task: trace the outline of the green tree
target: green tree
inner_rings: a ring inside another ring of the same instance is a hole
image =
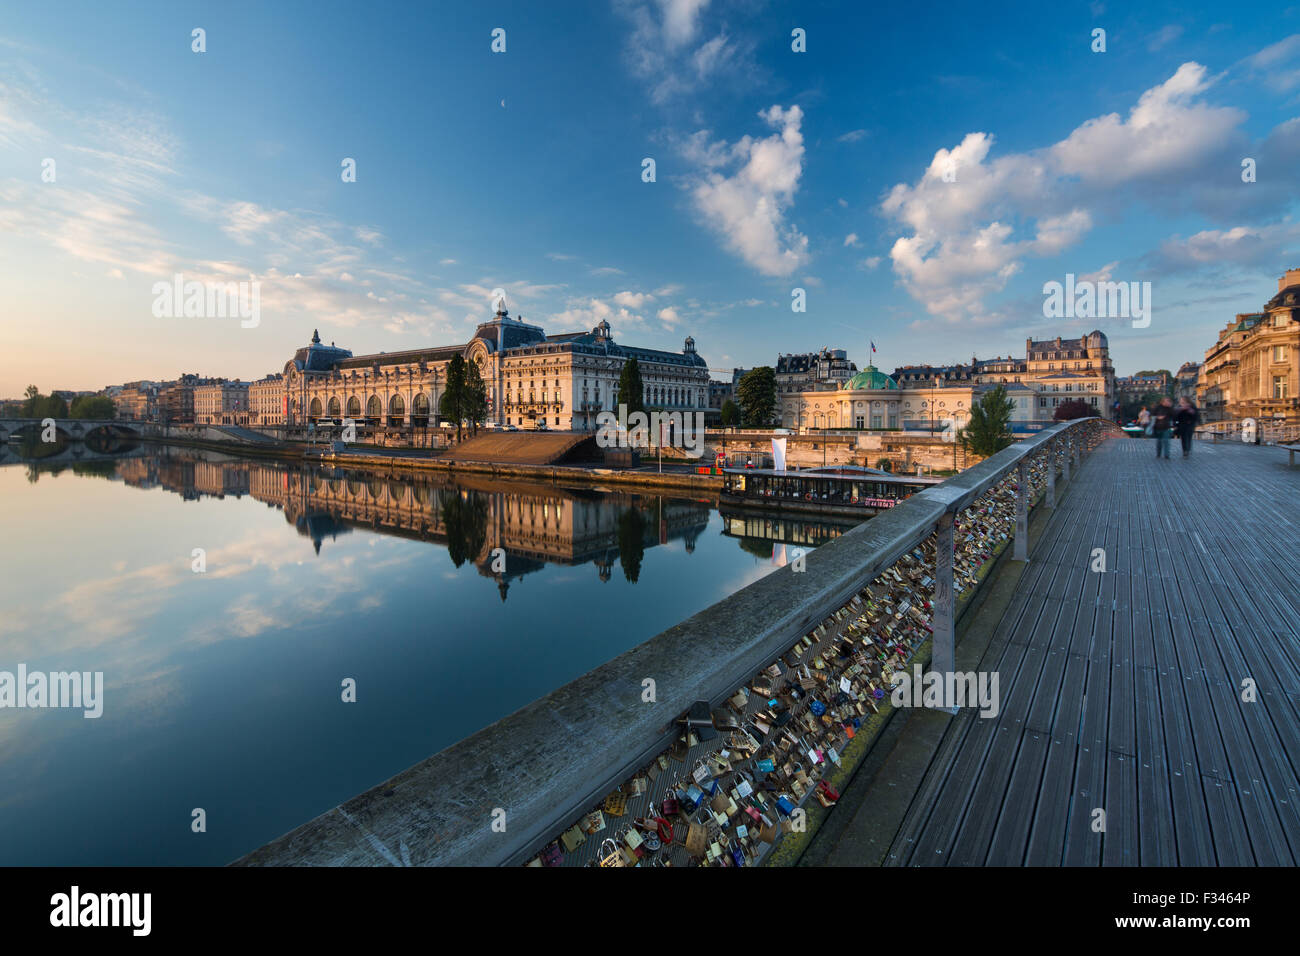
[[[465,365],[464,386],[464,413],[476,432],[479,425],[485,421],[488,412],[487,395],[487,390],[477,363],[468,361]]]
[[[1015,406],[1007,397],[1006,391],[1000,384],[984,393],[972,407],[969,423],[958,435],[963,447],[969,452],[982,457],[988,457],[1010,445],[1013,439],[1008,425]]]
[[[29,385],[25,392],[25,399],[22,405],[22,417],[33,418],[68,418],[68,408],[66,400],[58,396],[46,396],[41,394],[35,385]]]
[[[875,467],[879,470],[887,472],[892,472],[892,464],[889,458],[883,458],[878,460]]]
[[[776,412],[776,383],[774,370],[770,367],[763,366],[752,369],[741,378],[736,390],[736,396],[743,413],[744,424],[757,427],[768,427],[772,425]]]
[[[72,419],[110,420],[116,417],[116,410],[112,400],[104,396],[76,396],[71,403],[69,414]]]
[[[629,417],[633,412],[645,412],[644,389],[638,363],[636,357],[631,357],[624,364],[618,381],[615,405],[626,405]],[[619,409],[615,408],[615,414]]]
[[[453,356],[448,365],[447,378],[443,394],[439,401],[439,413],[441,417],[455,422],[458,442],[461,437],[461,424],[466,414],[466,362],[460,354]]]
[[[721,423],[723,427],[732,427],[740,424],[740,410],[736,403],[730,399],[726,399],[721,407]]]

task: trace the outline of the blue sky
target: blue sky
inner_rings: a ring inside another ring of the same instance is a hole
[[[1120,374],[1198,359],[1233,313],[1259,309],[1286,267],[1300,265],[1294,209],[1300,168],[1300,8],[1279,4],[1026,4],[898,5],[660,0],[593,2],[385,4],[0,3],[0,396],[16,396],[29,381],[47,388],[87,388],[190,371],[253,378],[278,369],[313,330],[359,353],[462,341],[488,313],[490,290],[505,288],[513,311],[555,333],[611,321],[616,340],[677,350],[688,333],[713,368],[772,363],[778,353],[842,346],[862,366],[874,339],[879,366],[1023,353],[1025,339],[1106,330]],[[1152,323],[1043,319],[1042,284],[1071,274],[1152,283]],[[152,285],[178,274],[200,280],[256,278],[261,284],[261,324],[244,329],[236,319],[154,318]],[[806,290],[807,313],[791,312],[791,289]],[[1241,182],[1241,160],[1256,160],[1257,182]],[[657,182],[642,182],[642,158],[655,158]],[[193,28],[206,30],[206,53],[191,51]],[[356,159],[356,183],[340,179],[345,157]],[[807,52],[791,51],[793,29],[805,30]],[[1094,27],[1106,30],[1106,52],[1092,52]],[[490,50],[496,27],[506,30],[505,53]],[[55,182],[41,181],[44,160],[55,160]]]

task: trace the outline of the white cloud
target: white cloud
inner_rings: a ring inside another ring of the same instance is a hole
[[[637,309],[654,299],[654,296],[646,293],[636,293],[628,291],[623,291],[615,294],[613,298],[616,304],[631,309]]]
[[[1261,78],[1265,85],[1276,92],[1286,93],[1300,86],[1300,34],[1294,34],[1272,44],[1247,58],[1244,63],[1249,72]]]
[[[855,233],[851,233],[845,237],[843,244],[846,247],[855,246],[859,244],[859,236]]]
[[[678,311],[672,307],[667,307],[660,310],[657,314],[658,318],[668,325],[674,326],[681,320]]]
[[[1165,241],[1144,260],[1156,274],[1164,275],[1208,267],[1234,266],[1276,269],[1294,249],[1300,238],[1300,224],[1278,223],[1264,226],[1238,226],[1223,230],[1215,229],[1203,230],[1185,238],[1174,236]]]
[[[1156,52],[1179,38],[1183,32],[1183,27],[1175,24],[1169,24],[1147,38],[1147,47],[1149,51]]]
[[[702,25],[709,0],[624,0],[615,5],[633,25],[625,50],[633,73],[649,84],[652,101],[661,104],[708,84],[714,85],[722,81],[746,83],[757,74],[752,42],[734,38],[721,29],[701,42],[700,38],[708,34]]]
[[[845,142],[849,143],[856,142],[864,138],[867,134],[866,129],[856,129],[845,133],[836,138],[838,142]]]
[[[728,248],[765,276],[788,276],[808,261],[807,238],[786,221],[802,171],[804,148],[800,126],[804,115],[798,105],[785,109],[776,104],[758,116],[778,131],[760,140],[747,136],[729,146],[722,142],[710,142],[706,133],[696,133],[684,148],[688,158],[706,170],[690,187],[696,210],[707,225],[722,235]],[[722,171],[730,166],[733,170],[729,175]]]
[[[1142,94],[1126,118],[1114,113],[1087,120],[1060,141],[1044,148],[990,158],[994,137],[984,132],[969,133],[953,149],[939,149],[918,182],[893,186],[880,209],[906,230],[890,250],[894,268],[908,292],[933,314],[954,321],[990,316],[985,302],[1022,269],[1024,258],[1054,256],[1077,245],[1102,212],[1128,213],[1137,202],[1174,210],[1219,200],[1213,184],[1222,182],[1221,164],[1236,165],[1242,146],[1243,113],[1235,109],[1207,105],[1199,99],[1212,83],[1199,63],[1185,63],[1167,80]],[[1196,189],[1197,181],[1207,182],[1207,192]]]

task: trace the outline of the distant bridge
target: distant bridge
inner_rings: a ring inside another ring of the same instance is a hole
[[[145,436],[146,423],[126,420],[100,420],[61,418],[48,419],[34,418],[0,418],[0,442],[7,442],[15,432],[26,431],[39,435],[47,421],[52,421],[56,429],[66,440],[83,441],[94,432],[103,431],[106,437],[126,437],[141,438]]]

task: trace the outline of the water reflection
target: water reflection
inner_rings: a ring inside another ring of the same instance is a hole
[[[0,668],[77,669],[106,674],[103,719],[32,710],[0,711],[0,864],[170,864],[227,862],[520,707],[766,575],[782,563],[785,548],[811,546],[842,533],[843,527],[765,515],[719,514],[711,501],[524,483],[408,475],[240,459],[215,453],[146,445],[102,460],[12,461],[0,471],[0,538],[17,543],[0,560]],[[200,805],[218,809],[221,826],[197,841],[188,830],[189,811]],[[339,681],[357,678],[360,704],[340,704]],[[205,554],[206,573],[193,573],[193,551]]]
[[[287,522],[311,542],[316,555],[326,543],[357,529],[444,545],[455,568],[472,563],[480,574],[495,581],[503,601],[511,583],[547,564],[574,565],[593,564],[601,581],[609,581],[615,561],[621,564],[627,582],[636,583],[646,548],[680,539],[689,554],[708,523],[713,504],[708,501],[563,488],[545,484],[460,477],[455,479],[277,462],[250,462],[192,450],[168,449],[153,454],[67,466],[27,463],[30,482],[65,471],[116,478],[133,487],[165,489],[187,500],[249,496],[283,511]]]

